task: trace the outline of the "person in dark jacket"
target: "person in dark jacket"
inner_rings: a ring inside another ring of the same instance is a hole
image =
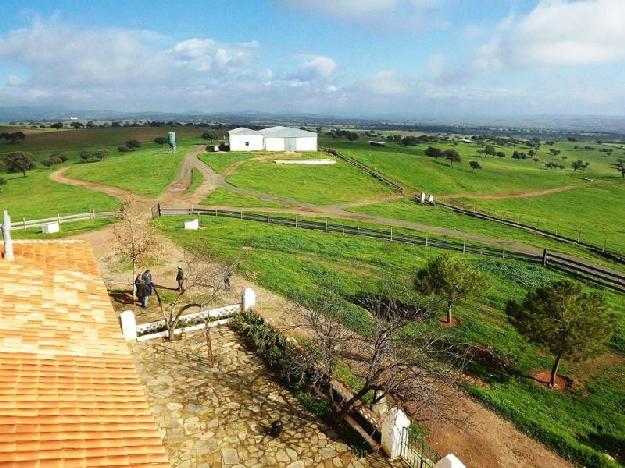
[[[184,286],[184,272],[181,266],[178,266],[177,268],[176,281],[178,285],[178,291],[182,293],[183,292],[185,291]]]
[[[149,301],[149,292],[147,286],[141,277],[137,274],[137,279],[135,280],[136,294],[138,300],[143,308],[147,308]]]
[[[148,268],[142,275],[142,279],[145,284],[146,288],[147,288],[148,296],[153,294],[154,290],[154,287],[150,270]]]

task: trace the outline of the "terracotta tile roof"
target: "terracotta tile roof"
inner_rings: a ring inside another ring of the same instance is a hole
[[[24,242],[14,241],[15,262],[0,260],[0,467],[77,467],[100,466],[165,467],[170,466],[127,345],[123,340],[117,321],[89,244],[77,241]]]

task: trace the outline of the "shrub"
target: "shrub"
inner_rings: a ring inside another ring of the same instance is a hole
[[[141,147],[142,146],[141,142],[135,139],[131,140],[129,140],[125,142],[125,146],[132,149],[136,149]]]
[[[98,150],[93,153],[93,158],[99,161],[105,159],[109,154],[110,153],[106,150]]]
[[[157,144],[162,145],[168,142],[166,137],[156,137],[153,141]]]
[[[0,185],[4,185],[8,182],[7,181],[5,178],[0,177]]]
[[[134,150],[124,145],[119,145],[117,148],[120,153],[132,152]]]
[[[54,165],[60,164],[63,162],[59,157],[55,156],[50,156],[49,158],[43,161],[42,162],[43,165],[47,167],[50,167]]]

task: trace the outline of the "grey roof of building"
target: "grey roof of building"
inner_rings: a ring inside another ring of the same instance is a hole
[[[289,137],[316,137],[318,133],[303,130],[296,128],[280,126],[275,126],[277,127],[273,127],[260,130],[259,132],[266,137],[291,138]]]
[[[232,130],[228,131],[229,135],[257,135],[261,134],[257,131],[248,128],[244,128],[240,127],[242,128],[236,128]]]

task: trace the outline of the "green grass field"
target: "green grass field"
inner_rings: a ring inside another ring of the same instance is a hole
[[[574,190],[537,197],[493,200],[459,199],[457,201],[507,218],[516,220],[520,218],[523,222],[567,236],[600,246],[604,246],[610,250],[625,253],[625,181],[616,181],[579,190]]]
[[[207,152],[209,153],[203,153],[199,155],[200,160],[201,160],[210,167],[217,173],[222,173],[230,166],[240,161],[243,161],[257,157],[269,153],[249,152],[223,152],[213,153]]]
[[[218,187],[215,191],[211,193],[208,197],[201,202],[204,205],[224,206],[243,207],[274,207],[278,208],[286,206],[278,202],[268,200],[264,200],[254,197],[245,195],[230,191],[222,187]]]
[[[161,193],[175,177],[179,166],[185,154],[191,147],[193,143],[179,143],[175,154],[169,154],[165,147],[154,144],[146,144],[141,149],[128,153],[113,153],[106,160],[88,164],[75,164],[68,172],[68,176],[75,178],[121,188],[137,194],[154,197]]]
[[[92,209],[96,211],[108,211],[115,210],[118,206],[118,201],[108,195],[77,187],[60,184],[48,179],[51,170],[38,169],[38,170],[28,172],[26,178],[16,174],[2,174],[8,181],[6,185],[0,186],[0,209],[8,209],[13,219],[17,220],[22,218],[31,219],[37,219],[57,215],[66,215],[88,211]]]
[[[625,271],[625,266],[616,265],[605,258],[573,245],[556,241],[519,229],[488,221],[459,214],[440,206],[421,205],[406,199],[347,209],[348,211],[389,218],[404,220],[431,226],[441,227],[511,242],[530,245],[540,249],[554,250],[570,254],[600,264]],[[531,217],[525,217],[525,221],[532,221]]]
[[[296,200],[301,202],[317,204],[332,204],[382,196],[391,193],[389,189],[345,162],[338,159],[337,164],[330,166],[298,166],[278,165],[270,161],[251,161],[241,166],[238,171],[228,178],[229,182],[236,186]],[[305,153],[304,157],[318,157],[318,153]]]
[[[428,143],[406,147],[392,143],[383,148],[370,147],[364,142],[348,142],[341,140],[323,140],[325,145],[335,147],[346,154],[360,160],[410,189],[441,195],[464,193],[502,193],[541,190],[570,185],[585,185],[584,178],[614,179],[619,174],[610,166],[621,153],[609,157],[598,151],[573,150],[571,142],[559,143],[553,147],[563,151],[557,158],[547,153],[547,148],[544,144],[537,154],[541,161],[525,160],[515,160],[510,157],[514,150],[528,152],[527,148],[522,146],[495,148],[505,152],[508,157],[500,158],[485,156],[477,152],[481,147],[473,143],[453,145],[449,143]],[[434,146],[441,149],[454,148],[460,153],[463,160],[450,166],[446,160],[427,157],[424,152],[428,146]],[[570,167],[570,162],[576,158],[591,162],[588,170],[575,172]],[[544,163],[550,161],[560,162],[566,166],[564,170],[545,169]],[[474,172],[467,163],[471,160],[477,160],[483,168]],[[562,156],[568,157],[563,161]]]
[[[560,276],[539,266],[516,261],[474,257],[466,257],[489,276],[491,287],[480,299],[460,306],[457,311],[462,326],[449,331],[454,340],[492,347],[514,362],[511,370],[504,372],[475,363],[470,370],[485,383],[471,386],[470,390],[475,396],[505,415],[516,424],[567,457],[589,466],[609,465],[601,453],[608,452],[616,456],[619,445],[625,444],[625,416],[620,409],[625,396],[625,297],[604,293],[620,318],[619,325],[605,355],[591,364],[566,362],[561,373],[574,379],[576,385],[573,390],[563,393],[555,393],[536,384],[530,377],[534,372],[550,367],[551,359],[521,337],[509,322],[504,311],[506,301],[511,298],[520,299],[527,289],[555,279]],[[344,301],[342,322],[357,332],[366,329],[367,315],[355,302],[360,295],[376,290],[379,279],[386,278],[409,281],[414,272],[439,251],[368,239],[298,230],[258,223],[217,218],[205,223],[199,232],[192,233],[182,230],[182,218],[162,218],[157,221],[158,227],[183,246],[193,245],[211,250],[225,256],[234,255],[244,248],[246,252],[245,260],[241,267],[242,273],[252,275],[260,285],[287,297],[306,300],[325,294],[325,285],[329,283],[339,290]]]

